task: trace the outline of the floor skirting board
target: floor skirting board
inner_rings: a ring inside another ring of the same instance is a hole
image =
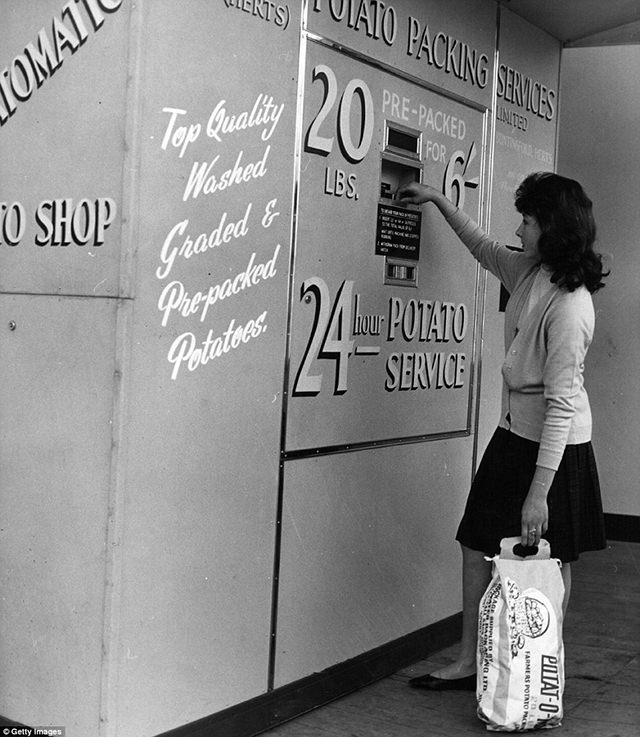
[[[607,539],[614,541],[629,542],[640,542],[640,516],[625,515],[617,514],[608,514],[605,515],[605,526]]]
[[[291,684],[277,689],[231,708],[165,733],[157,737],[251,737],[379,680],[459,640],[461,629],[461,614],[459,613],[379,647],[362,655]]]

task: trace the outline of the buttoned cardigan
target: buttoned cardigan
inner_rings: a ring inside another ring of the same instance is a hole
[[[522,437],[539,443],[537,465],[557,470],[567,444],[580,444],[591,440],[592,417],[588,398],[584,385],[584,360],[593,336],[595,317],[591,295],[584,285],[570,292],[553,284],[528,312],[527,307],[532,287],[542,264],[521,252],[512,250],[488,237],[471,218],[459,210],[447,219],[453,229],[478,262],[500,280],[510,294],[505,313],[504,335],[505,341],[505,358],[502,368],[503,381],[500,426]]]

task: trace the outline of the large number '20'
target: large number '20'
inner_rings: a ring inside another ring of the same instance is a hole
[[[339,103],[337,126],[338,141],[344,157],[352,163],[361,162],[368,152],[372,141],[374,121],[373,102],[370,90],[365,82],[359,79],[353,79],[347,83]],[[327,156],[332,151],[335,137],[321,135],[320,130],[333,108],[338,97],[338,82],[332,69],[325,65],[317,65],[313,71],[313,81],[321,80],[324,85],[324,98],[322,104],[307,133],[306,149]],[[361,107],[361,125],[359,141],[354,142],[351,131],[351,120],[354,102],[357,96]]]

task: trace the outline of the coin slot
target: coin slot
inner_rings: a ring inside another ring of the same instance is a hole
[[[418,262],[405,260],[389,257],[385,257],[385,266],[384,283],[388,285],[412,287],[417,287],[418,277]]]

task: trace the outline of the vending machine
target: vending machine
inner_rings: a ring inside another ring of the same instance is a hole
[[[530,165],[553,167],[559,51],[557,43],[489,0],[317,0],[262,2],[239,0],[42,0],[36,4],[7,0],[0,11],[0,339],[0,473],[2,596],[0,603],[0,714],[18,724],[65,725],[67,736],[128,737],[207,728],[247,735],[361,684],[429,646],[457,638],[460,607],[456,527],[497,399],[495,386],[484,378],[502,348],[496,290],[433,205],[403,205],[397,191],[411,181],[432,184],[483,226],[509,232],[509,187]],[[528,78],[536,98],[518,97]]]

